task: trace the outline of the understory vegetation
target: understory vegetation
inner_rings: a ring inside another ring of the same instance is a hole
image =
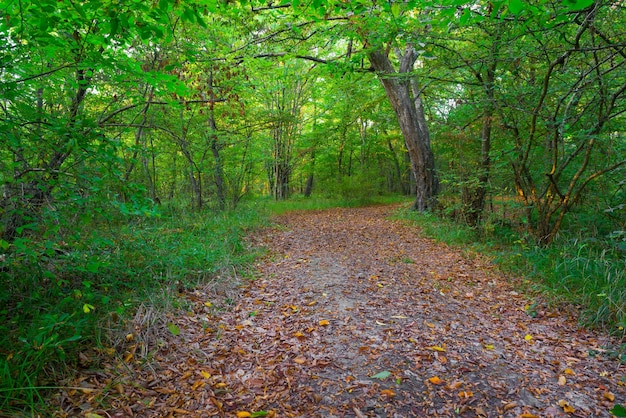
[[[575,307],[584,323],[623,338],[626,324],[626,44],[624,4],[617,0],[463,1],[285,1],[156,0],[149,2],[118,0],[0,0],[0,243],[0,411],[37,411],[56,385],[80,363],[84,348],[114,349],[111,337],[121,333],[142,303],[176,309],[176,292],[204,283],[245,275],[256,255],[247,248],[243,238],[285,210],[402,202],[418,213],[407,214],[433,237],[491,255],[502,267],[527,280],[527,290],[541,292]]]

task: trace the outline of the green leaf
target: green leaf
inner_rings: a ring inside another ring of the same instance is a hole
[[[261,417],[265,417],[265,416],[269,415],[269,412],[265,411],[259,411],[251,413],[251,418]]]
[[[180,329],[177,325],[170,323],[171,324],[167,324],[167,326],[168,330],[173,334],[171,335],[178,336],[180,333]]]
[[[521,13],[524,9],[525,7],[524,3],[520,0],[509,0],[509,5],[508,9],[512,14],[517,15]]]
[[[85,303],[83,306],[83,312],[87,314],[94,310],[96,308],[93,305]]]
[[[391,372],[387,371],[382,371],[370,377],[373,379],[378,379],[383,380],[387,378],[391,375]]]
[[[590,6],[594,3],[594,0],[564,0],[563,5],[570,10],[574,11],[577,10],[581,10],[586,8]]]
[[[626,408],[622,405],[616,404],[609,412],[615,416],[618,417],[626,417]]]

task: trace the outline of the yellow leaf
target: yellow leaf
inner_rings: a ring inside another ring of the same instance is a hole
[[[202,387],[207,383],[201,380],[197,380],[196,383],[195,381],[191,387],[191,390],[195,391],[196,390]]]
[[[571,376],[575,375],[575,372],[570,368],[566,368],[563,373],[567,375],[573,375]]]
[[[304,336],[304,334],[302,332],[298,331],[299,332],[295,332],[293,335],[298,338],[303,338]]]
[[[310,302],[306,305],[308,306],[312,306],[316,304],[318,302],[316,301],[315,300]]]
[[[250,418],[252,416],[249,412],[243,411],[241,411],[236,413],[237,418]]]
[[[558,403],[559,406],[563,408],[564,412],[568,413],[572,413],[575,412],[575,409],[568,404],[565,400],[559,400]]]
[[[211,302],[209,301],[207,301],[203,304],[207,307],[211,307],[213,306]]]
[[[205,379],[207,379],[211,377],[211,374],[210,373],[203,370],[202,369],[201,374]]]
[[[130,333],[125,336],[125,338],[126,342],[130,342],[133,341],[134,337],[134,334],[132,333]]]
[[[383,288],[385,286],[381,283],[379,283],[376,285],[380,288]]]
[[[526,341],[530,341],[534,338],[529,334],[526,334],[524,338]]]
[[[507,411],[514,408],[518,406],[518,403],[516,402],[509,402],[503,406],[504,411]]]
[[[326,326],[330,324],[331,323],[327,320],[320,320],[319,323],[320,326]]]
[[[386,326],[387,324],[380,321],[375,321],[376,323],[377,324],[381,326]]]
[[[563,386],[567,383],[565,376],[561,375],[558,379],[558,385]]]
[[[540,418],[537,415],[530,413],[523,413],[517,418]]]
[[[227,384],[222,382],[215,384],[215,388],[223,388],[227,387]]]
[[[433,384],[436,385],[442,384],[444,382],[437,376],[436,376],[429,378],[428,381]]]
[[[440,346],[430,346],[432,347],[428,347],[432,350],[440,352],[446,352],[446,349]]]
[[[430,328],[435,328],[435,324],[431,323],[425,322],[425,325]]]
[[[296,356],[298,357],[294,358],[294,362],[298,364],[304,364],[306,362],[306,358],[302,356]]]
[[[490,344],[485,344],[484,347],[486,350],[493,350],[495,348],[494,345]]]
[[[604,392],[603,395],[604,398],[611,402],[614,402],[615,398],[615,395],[613,393],[609,392]]]

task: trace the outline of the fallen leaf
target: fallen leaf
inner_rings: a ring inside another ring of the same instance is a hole
[[[567,368],[562,372],[567,375],[573,375],[571,376],[575,375],[575,373],[571,368]]]
[[[465,399],[469,398],[473,396],[473,392],[469,391],[460,391],[458,394],[459,397],[463,399],[463,398]]]
[[[331,323],[327,320],[320,320],[319,323],[320,326],[326,326],[330,324]]]
[[[575,412],[575,409],[569,405],[567,401],[563,400],[559,400],[558,403],[559,406],[563,408],[564,412],[568,413],[572,413]]]
[[[615,395],[611,392],[604,392],[603,394],[603,398],[611,402],[614,402],[615,399]]]
[[[528,334],[526,334],[524,338],[525,340],[530,342],[533,338],[532,335]]]
[[[241,411],[236,413],[237,418],[250,418],[252,416],[251,413],[245,411]]]
[[[461,381],[455,381],[449,385],[449,389],[454,390],[459,389],[463,384],[463,382]]]
[[[292,360],[298,364],[304,364],[306,362],[306,358],[303,356],[298,356]]]
[[[445,352],[446,350],[446,349],[440,346],[433,346],[429,347],[429,349],[440,352]]]
[[[395,396],[395,392],[394,391],[389,389],[386,389],[381,391],[381,395],[383,395],[389,397],[393,397]]]
[[[558,379],[558,385],[563,386],[567,383],[565,376],[561,375]]]
[[[438,376],[434,376],[430,378],[429,377],[428,381],[433,384],[435,385],[439,385],[443,383],[443,379],[442,381]]]
[[[509,402],[503,406],[504,411],[507,411],[514,408],[518,406],[518,403],[516,402]]]
[[[212,307],[213,305],[210,301],[206,301],[205,303],[204,301],[204,306],[208,307]]]
[[[210,378],[211,376],[211,374],[210,373],[203,370],[200,372],[202,376],[206,379]]]
[[[531,413],[523,413],[519,415],[518,418],[540,418],[536,415]]]
[[[192,384],[191,389],[193,391],[197,390],[197,389],[202,387],[207,383],[201,380],[197,380]]]
[[[377,320],[376,321],[375,320],[376,324],[383,326],[386,326],[387,324]]]
[[[391,375],[391,372],[387,371],[382,371],[370,377],[374,379],[378,379],[382,380],[385,379]]]

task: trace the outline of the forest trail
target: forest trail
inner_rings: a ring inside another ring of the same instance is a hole
[[[121,364],[113,361],[102,372],[87,372],[74,384],[86,390],[62,391],[57,400],[67,416],[116,417],[402,417],[608,417],[612,405],[626,402],[625,365],[610,359],[606,338],[581,329],[570,316],[538,307],[527,308],[531,301],[517,292],[490,262],[421,237],[416,229],[387,218],[395,206],[288,213],[277,220],[281,226],[251,237],[253,245],[264,245],[272,252],[258,264],[256,280],[244,283],[235,295],[222,295],[222,302],[211,288],[187,294],[191,312],[165,327],[150,368],[133,361],[133,350]],[[128,341],[127,345],[136,351],[138,345]]]

